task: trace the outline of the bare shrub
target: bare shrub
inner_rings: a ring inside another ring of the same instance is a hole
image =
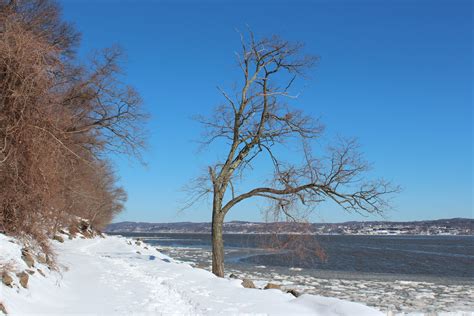
[[[65,227],[78,217],[88,219],[93,226],[102,228],[118,213],[122,210],[126,195],[122,188],[116,186],[116,179],[106,157],[107,153],[124,153],[138,155],[143,145],[142,121],[146,116],[140,112],[141,99],[135,91],[121,81],[122,74],[118,63],[122,52],[116,48],[107,49],[97,53],[89,64],[78,66],[74,56],[74,49],[79,36],[70,26],[60,20],[60,10],[54,2],[46,0],[25,0],[21,1],[0,1],[0,230],[12,235],[33,237],[46,252],[50,252],[47,236],[52,236],[60,227]]]
[[[288,222],[278,222],[271,225],[272,229],[269,235],[262,239],[261,237],[260,246],[267,251],[284,255],[292,260],[294,262],[285,262],[295,265],[313,266],[313,263],[318,262],[325,262],[328,260],[328,256],[326,252],[319,242],[317,236],[315,236],[310,223],[301,221],[288,226]]]

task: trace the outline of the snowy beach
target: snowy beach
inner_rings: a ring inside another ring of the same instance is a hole
[[[228,274],[234,274],[240,277],[255,280],[257,285],[263,286],[270,281],[281,285],[283,289],[295,289],[302,293],[333,297],[365,304],[387,313],[432,313],[447,312],[472,313],[474,309],[474,279],[466,277],[462,278],[418,275],[358,272],[323,270],[274,265],[270,262],[266,265],[248,263],[246,259],[242,262],[235,259],[244,254],[249,255],[260,253],[255,248],[247,249],[229,247],[225,253],[229,260],[226,266]],[[180,247],[176,236],[169,241],[164,238],[155,240],[144,237],[145,241],[153,244],[159,247],[160,251],[174,258],[187,263],[210,270],[211,260],[211,253],[209,248],[196,246],[190,247],[183,246],[186,240],[182,237]],[[371,259],[375,261],[382,261],[380,257],[372,256]],[[173,246],[163,246],[163,244],[176,244]]]
[[[27,289],[14,284],[11,288],[1,284],[0,301],[9,313],[15,315],[38,314],[58,315],[71,314],[177,314],[181,315],[208,314],[239,314],[290,315],[301,314],[324,315],[384,315],[380,311],[363,305],[338,299],[312,295],[303,295],[297,298],[290,294],[277,290],[246,289],[242,287],[241,280],[217,278],[209,272],[177,262],[143,243],[135,243],[126,238],[113,236],[103,238],[66,240],[62,243],[54,241],[60,272],[51,271],[43,264],[36,262],[30,269],[21,258],[22,246],[13,239],[4,235],[0,235],[1,264],[9,264],[14,272],[27,271],[30,275]],[[12,272],[13,280],[17,281],[16,275]]]

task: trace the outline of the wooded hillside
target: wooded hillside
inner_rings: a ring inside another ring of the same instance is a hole
[[[116,184],[116,177],[109,159],[111,153],[137,155],[143,144],[142,122],[146,117],[141,111],[141,98],[135,90],[123,83],[123,77],[119,65],[121,51],[117,48],[109,48],[97,53],[87,62],[80,61],[75,54],[80,36],[70,25],[62,21],[60,9],[56,3],[48,0],[38,0],[4,1],[0,2],[0,231],[16,236],[29,236],[38,242],[44,250],[48,250],[47,237],[62,227],[66,227],[81,218],[89,220],[92,226],[101,229],[123,208],[127,193]]]

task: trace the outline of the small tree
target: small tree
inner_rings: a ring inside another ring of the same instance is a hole
[[[238,64],[243,75],[243,81],[233,96],[219,88],[225,100],[224,104],[218,107],[210,118],[201,117],[197,118],[205,127],[205,137],[204,144],[208,145],[219,139],[223,139],[228,147],[223,161],[219,161],[208,167],[208,175],[200,178],[200,182],[196,187],[200,190],[190,201],[212,192],[212,272],[219,277],[224,277],[223,223],[227,213],[236,205],[251,198],[264,198],[268,201],[274,220],[286,220],[297,221],[308,216],[301,216],[300,210],[313,210],[315,206],[326,200],[331,200],[347,211],[365,213],[382,213],[387,206],[386,194],[398,190],[384,180],[364,181],[363,176],[368,166],[359,153],[357,143],[352,140],[342,140],[336,145],[329,148],[327,158],[316,158],[312,156],[311,144],[322,136],[323,128],[318,121],[298,110],[293,110],[286,104],[285,100],[297,98],[289,92],[296,79],[303,77],[306,70],[314,65],[318,58],[311,56],[302,56],[302,44],[288,42],[275,36],[258,40],[249,31],[249,39],[241,38],[241,53],[237,54]],[[236,186],[238,181],[246,176],[245,171],[252,168],[257,157],[266,156],[273,167],[273,179],[266,185],[238,193]],[[296,142],[302,144],[301,156],[303,163],[295,164],[291,161],[285,161],[281,157],[279,145]],[[211,184],[205,187],[204,182]]]

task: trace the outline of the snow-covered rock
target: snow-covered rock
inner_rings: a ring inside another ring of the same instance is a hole
[[[36,314],[61,315],[69,313],[106,314],[121,314],[128,315],[140,313],[153,314],[229,314],[299,315],[303,314],[320,315],[382,315],[379,311],[360,304],[337,299],[311,295],[303,295],[297,298],[291,294],[276,290],[246,289],[241,284],[242,280],[218,278],[209,272],[201,269],[193,268],[187,264],[179,263],[142,243],[138,245],[123,237],[109,236],[104,238],[66,240],[62,243],[53,241],[60,272],[52,271],[40,263],[36,263],[35,269],[40,269],[46,276],[36,273],[30,275],[27,289],[17,286],[11,288],[0,284],[0,301],[6,308],[9,313],[16,315],[35,313]],[[0,265],[9,263],[16,273],[26,270],[28,265],[21,259],[22,245],[8,237],[0,234]]]

